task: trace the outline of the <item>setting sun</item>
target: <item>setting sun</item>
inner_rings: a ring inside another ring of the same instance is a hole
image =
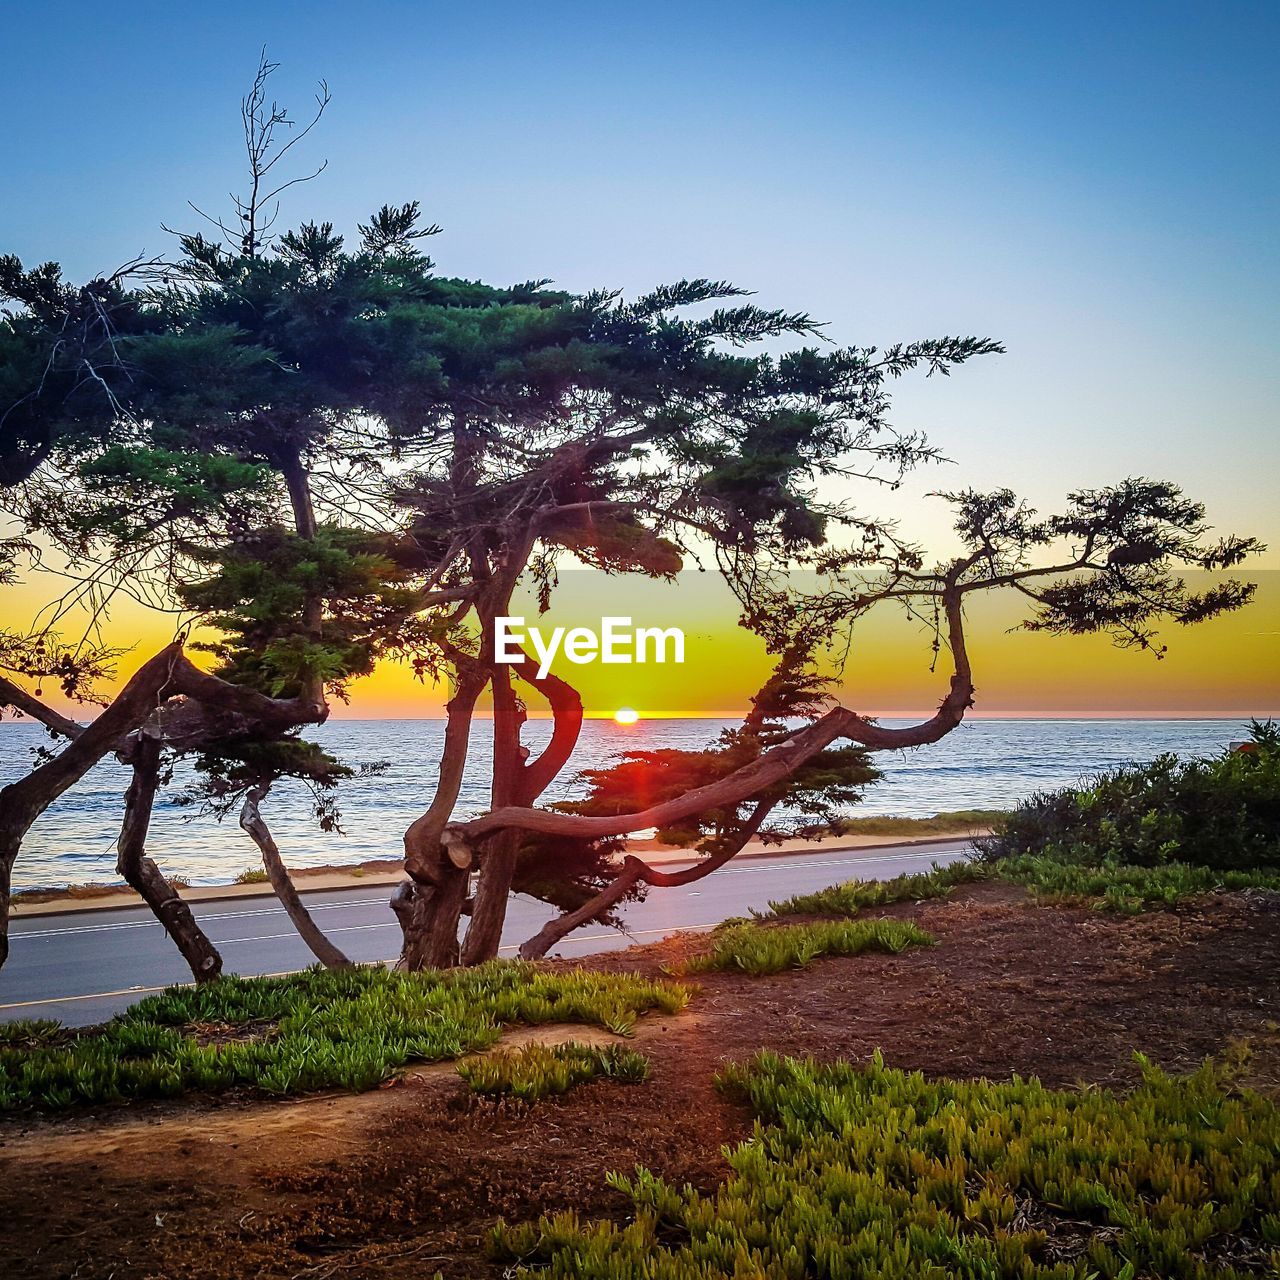
[[[631,725],[637,723],[640,717],[638,712],[634,709],[629,707],[623,707],[616,712],[614,718],[617,723],[621,725]]]

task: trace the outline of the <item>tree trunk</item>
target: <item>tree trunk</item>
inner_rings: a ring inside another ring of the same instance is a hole
[[[489,841],[482,863],[482,869],[461,954],[462,963],[469,966],[482,963],[498,955],[503,928],[522,837],[520,831],[511,830],[500,833]]]
[[[286,485],[294,515],[295,528],[299,538],[311,542],[315,541],[318,528],[308,476],[299,448],[286,448],[280,453],[279,464]],[[303,604],[302,619],[307,635],[315,642],[321,642],[323,635],[323,599],[316,591],[308,591]],[[313,674],[304,679],[299,695],[317,706],[325,706],[324,685],[320,677]]]
[[[475,705],[489,677],[483,666],[464,655],[458,655],[458,685],[448,705],[445,737],[436,792],[428,809],[408,828],[404,838],[408,878],[398,887],[390,902],[402,928],[403,942],[398,967],[411,971],[454,966],[459,962],[458,932],[467,889],[468,868],[453,861],[439,839],[457,801],[466,764]]]
[[[568,683],[551,673],[539,678],[536,665],[526,654],[523,662],[512,667],[494,668],[494,774],[491,794],[494,809],[507,804],[530,805],[542,794],[569,760],[579,738],[583,717],[581,697]],[[488,843],[471,920],[462,951],[462,963],[470,965],[497,957],[523,838],[518,830],[502,831]],[[553,710],[552,736],[542,754],[526,762],[519,735],[523,723],[510,682],[511,669],[540,692]]]
[[[125,811],[118,843],[117,871],[144,899],[186,960],[197,984],[219,978],[222,968],[222,957],[200,927],[190,909],[153,861],[144,852],[154,800],[159,784],[160,743],[154,738],[147,736],[139,739],[133,754],[133,774],[125,799]]]
[[[11,872],[25,832],[10,828],[0,830],[0,968],[7,960],[9,952],[8,921],[11,897]]]
[[[451,866],[442,868],[436,883],[426,885],[407,878],[398,886],[391,900],[391,906],[400,923],[404,937],[397,967],[413,972],[426,969],[455,967],[459,962],[458,930],[467,894],[467,871]]]
[[[462,949],[461,960],[464,965],[474,965],[497,957],[518,854],[523,838],[518,830],[501,831],[487,843],[481,860],[481,871],[471,917]],[[495,809],[519,801],[523,767],[520,732],[523,720],[512,685],[510,667],[495,663],[490,678],[493,695],[493,765],[491,804]]]
[[[284,864],[277,845],[260,813],[259,805],[269,792],[269,785],[252,788],[246,796],[238,823],[259,848],[272,887],[299,935],[319,961],[328,968],[350,968],[352,963],[321,931],[303,904]]]

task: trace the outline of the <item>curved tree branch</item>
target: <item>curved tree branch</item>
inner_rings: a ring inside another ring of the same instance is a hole
[[[538,756],[525,764],[520,785],[523,803],[530,804],[541,795],[569,761],[578,742],[583,721],[583,706],[580,694],[566,681],[550,672],[541,677],[537,674],[538,664],[522,652],[522,661],[514,666],[516,673],[542,695],[550,705],[553,717],[553,729],[550,741]]]
[[[539,932],[521,945],[518,953],[521,959],[530,960],[542,958],[567,935],[583,925],[598,919],[623,899],[643,878],[647,865],[634,856],[626,856],[618,874],[606,887],[575,910],[558,916],[547,922]]]
[[[871,750],[901,749],[936,742],[961,723],[975,693],[964,635],[961,596],[953,581],[948,581],[943,600],[954,667],[949,692],[933,716],[919,724],[899,729],[885,728],[845,708],[835,708],[745,766],[708,785],[634,813],[603,816],[584,816],[524,807],[505,807],[470,822],[447,825],[441,838],[459,858],[467,859],[474,844],[497,831],[514,828],[548,834],[592,838],[621,835],[651,827],[667,826],[706,810],[734,805],[783,780],[840,737],[849,739]]]

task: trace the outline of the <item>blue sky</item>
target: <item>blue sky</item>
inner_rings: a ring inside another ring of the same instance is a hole
[[[758,291],[762,302],[810,310],[837,341],[879,343],[953,331],[1001,337],[1010,354],[931,384],[903,384],[898,421],[928,428],[957,464],[919,479],[906,496],[908,526],[940,545],[945,532],[920,495],[936,486],[1012,484],[1047,508],[1067,489],[1139,473],[1169,476],[1207,500],[1216,523],[1280,541],[1280,361],[1277,244],[1280,5],[1221,5],[507,4],[244,5],[232,1],[194,11],[170,4],[6,4],[3,36],[6,198],[0,204],[0,249],[29,260],[60,259],[74,278],[171,246],[158,224],[195,227],[186,199],[221,210],[240,177],[236,109],[262,43],[281,64],[275,95],[303,116],[316,79],[328,79],[334,103],[300,159],[329,159],[325,175],[295,193],[281,218],[323,217],[349,229],[379,203],[417,198],[446,231],[432,246],[442,271],[499,280],[549,276],[566,286],[640,288],[685,275],[725,276]]]

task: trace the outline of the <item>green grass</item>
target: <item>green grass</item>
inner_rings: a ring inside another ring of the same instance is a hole
[[[228,978],[198,987],[174,988],[140,1002],[98,1030],[57,1035],[46,1026],[0,1038],[0,1111],[24,1108],[60,1109],[83,1103],[172,1096],[193,1090],[217,1091],[242,1087],[280,1096],[334,1087],[358,1091],[373,1088],[409,1063],[455,1059],[492,1046],[507,1025],[570,1022],[598,1025],[618,1034],[630,1034],[637,1016],[650,1008],[674,1013],[686,1005],[690,992],[677,984],[586,972],[550,973],[516,962],[495,962],[473,969],[408,975],[374,967],[337,971],[315,969],[282,978]]]
[[[848,835],[899,835],[908,836],[966,831],[974,829],[990,829],[1007,814],[1004,810],[971,809],[942,812],[927,818],[876,816],[840,819],[832,825],[834,833]]]
[[[648,1078],[649,1060],[634,1050],[614,1044],[601,1047],[572,1043],[554,1046],[531,1044],[518,1050],[501,1051],[458,1066],[458,1072],[475,1093],[489,1097],[509,1096],[528,1101],[552,1094],[562,1094],[578,1084],[601,1077],[628,1083],[639,1083]]]
[[[781,901],[770,902],[768,911],[752,913],[759,919],[796,915],[821,915],[854,916],[864,909],[905,901],[914,901],[946,897],[956,885],[983,881],[990,878],[990,871],[981,863],[962,861],[921,873],[906,874],[889,880],[852,881]]]
[[[1143,1063],[1143,1083],[1132,1093],[1056,1091],[1016,1077],[1009,1083],[936,1081],[884,1067],[878,1055],[865,1069],[846,1063],[822,1065],[764,1054],[723,1074],[721,1086],[748,1102],[759,1118],[754,1137],[728,1152],[730,1175],[712,1195],[672,1185],[644,1169],[608,1180],[632,1202],[627,1219],[585,1222],[572,1210],[516,1227],[500,1223],[490,1239],[493,1256],[517,1265],[504,1274],[572,1276],[579,1280],[709,1280],[714,1277],[910,1280],[1075,1280],[1165,1277],[1174,1280],[1232,1280],[1275,1274],[1280,1266],[1280,1116],[1271,1102],[1239,1092],[1209,1065],[1191,1077],[1172,1078]]]
[[[684,972],[702,972],[716,970],[735,970],[759,976],[802,967],[823,956],[852,956],[868,951],[898,953],[913,945],[927,945],[934,939],[916,925],[907,922],[876,920],[847,922],[824,922],[770,926],[748,922],[735,922],[713,932],[711,952],[691,959],[684,967]]]
[[[263,868],[247,868],[236,875],[233,881],[234,884],[243,885],[265,883],[269,881],[268,873]]]

